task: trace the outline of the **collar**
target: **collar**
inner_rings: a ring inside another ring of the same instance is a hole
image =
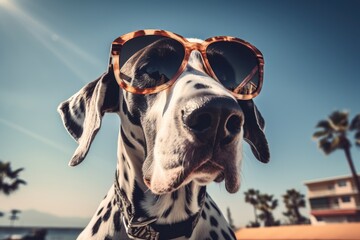
[[[115,180],[115,194],[119,197],[117,202],[120,209],[122,213],[122,220],[126,229],[127,235],[137,239],[156,240],[166,240],[173,239],[186,236],[184,237],[190,238],[195,227],[198,222],[205,200],[205,191],[201,192],[200,201],[200,208],[198,212],[191,216],[187,219],[183,221],[171,224],[157,224],[156,221],[159,220],[155,217],[137,217],[135,213],[136,210],[129,200],[124,192],[120,190],[119,184],[117,180]]]

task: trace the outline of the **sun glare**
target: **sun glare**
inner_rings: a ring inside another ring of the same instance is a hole
[[[9,0],[0,0],[0,6],[8,5],[9,4]]]
[[[2,7],[10,10],[13,9],[14,9],[14,4],[10,1],[12,0],[0,0],[0,8]]]

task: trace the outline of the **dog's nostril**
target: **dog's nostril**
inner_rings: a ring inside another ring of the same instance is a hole
[[[226,129],[228,130],[230,134],[236,134],[240,132],[241,128],[242,121],[240,116],[236,115],[231,115],[233,116],[229,117],[226,123]]]
[[[188,122],[187,126],[193,130],[200,132],[204,131],[211,127],[212,118],[211,114],[207,113],[203,113],[196,115],[192,120],[192,121]]]

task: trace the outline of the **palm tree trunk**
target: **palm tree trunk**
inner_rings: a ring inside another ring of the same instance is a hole
[[[259,224],[258,223],[258,218],[256,210],[256,208],[254,205],[254,209],[255,223]]]
[[[344,148],[345,153],[348,163],[350,167],[353,178],[355,184],[357,189],[358,200],[360,203],[360,184],[359,177],[356,172],[355,166],[354,166],[350,151],[350,147],[345,147],[347,148]]]
[[[296,224],[300,224],[301,222],[301,215],[298,208],[296,206],[294,209],[294,214],[296,218],[295,223]]]

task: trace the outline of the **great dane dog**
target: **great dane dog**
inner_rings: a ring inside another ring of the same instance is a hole
[[[124,35],[113,42],[108,70],[96,80],[88,84],[66,101],[61,104],[58,109],[67,130],[79,144],[69,164],[74,167],[84,159],[96,134],[100,128],[103,115],[107,112],[117,113],[121,120],[118,144],[118,160],[114,183],[96,211],[90,222],[77,239],[96,239],[100,240],[125,239],[237,239],[217,206],[206,191],[206,185],[211,182],[225,181],[225,186],[228,192],[233,193],[238,191],[240,184],[240,165],[242,157],[242,139],[249,143],[256,158],[262,162],[268,162],[269,158],[268,144],[264,134],[264,120],[251,98],[258,94],[261,87],[263,63],[261,53],[253,46],[242,40],[229,37],[218,37],[203,41],[195,39],[185,39],[178,35],[160,30],[144,30]]]

